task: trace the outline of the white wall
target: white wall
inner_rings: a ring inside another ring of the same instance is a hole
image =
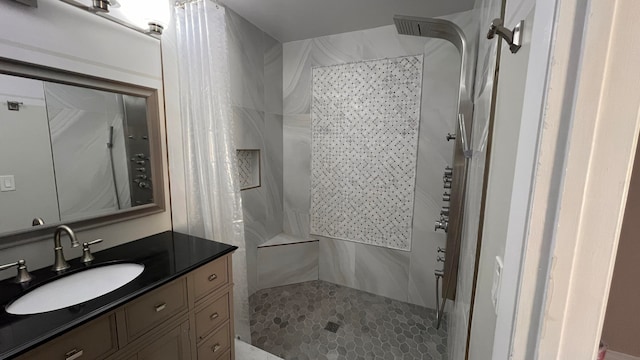
[[[39,8],[31,8],[12,2],[0,2],[0,57],[14,59],[22,61],[158,89],[160,94],[160,122],[164,123],[162,83],[162,69],[159,41],[58,1],[39,1]],[[104,243],[96,245],[96,250],[112,246],[171,229],[171,224],[167,166],[167,159],[163,156],[164,169],[165,205],[168,211],[141,218],[100,227],[78,233],[80,242],[103,237]],[[53,262],[53,245],[50,239],[1,249],[0,254],[0,264],[24,258],[32,269],[48,266]],[[66,250],[67,258],[81,256],[81,249]],[[162,154],[166,153],[164,126],[161,134]],[[13,275],[8,271],[0,275],[8,277]]]

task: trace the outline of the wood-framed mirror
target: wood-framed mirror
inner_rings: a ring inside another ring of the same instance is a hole
[[[164,176],[158,89],[149,88],[0,58],[0,246],[51,235],[53,228],[61,224],[71,225],[77,231],[165,211]]]

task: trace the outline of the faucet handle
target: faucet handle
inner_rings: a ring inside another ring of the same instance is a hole
[[[13,280],[18,283],[22,283],[29,282],[32,278],[27,269],[25,260],[23,259],[13,263],[2,265],[0,267],[0,271],[8,269],[17,266],[17,273],[16,278]]]
[[[99,243],[103,241],[102,239],[97,239],[92,241],[83,243],[83,254],[81,260],[82,263],[89,263],[94,260],[94,256],[91,253],[90,249],[90,245],[93,245]]]

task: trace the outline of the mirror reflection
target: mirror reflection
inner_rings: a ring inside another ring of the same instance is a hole
[[[149,137],[146,98],[70,85],[0,74],[0,233],[13,232],[30,228],[34,219],[42,219],[47,225],[109,214],[136,206],[153,203]]]

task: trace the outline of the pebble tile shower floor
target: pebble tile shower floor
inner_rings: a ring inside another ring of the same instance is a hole
[[[435,329],[436,321],[435,310],[425,308],[323,281],[313,281],[261,290],[250,296],[252,345],[288,360],[343,359],[348,360],[371,359],[446,359],[447,337],[445,320],[440,330]]]

